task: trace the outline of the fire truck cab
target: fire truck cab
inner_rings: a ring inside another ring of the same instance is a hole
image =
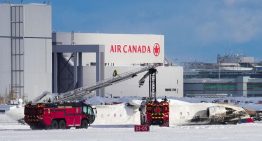
[[[25,106],[24,117],[26,123],[30,125],[31,129],[67,129],[71,127],[82,128],[88,128],[88,126],[94,122],[96,114],[96,109],[91,107],[90,105],[80,102],[78,103],[46,103],[28,104]]]

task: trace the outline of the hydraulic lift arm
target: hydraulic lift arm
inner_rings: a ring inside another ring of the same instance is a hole
[[[155,77],[156,69],[157,65],[150,65],[145,67],[137,69],[136,70],[125,73],[118,75],[115,77],[99,82],[95,85],[90,87],[82,87],[68,92],[62,93],[58,95],[57,99],[54,100],[54,102],[71,101],[80,100],[85,96],[91,94],[91,92],[95,91],[95,90],[109,86],[119,82],[127,80],[132,78],[143,72],[149,71],[145,74],[151,74],[149,75],[150,79],[150,82],[153,82],[151,86],[151,95],[153,94],[155,98],[156,89],[155,80],[156,79]],[[146,78],[145,76],[144,80]]]

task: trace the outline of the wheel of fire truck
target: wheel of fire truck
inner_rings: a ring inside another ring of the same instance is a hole
[[[37,126],[35,126],[31,125],[30,128],[30,129],[34,130],[38,129]]]
[[[35,130],[44,129],[44,126],[35,125],[31,125],[30,128],[30,129]]]
[[[50,129],[58,129],[59,127],[58,121],[56,120],[52,120],[52,122],[50,126]]]
[[[88,128],[89,124],[88,120],[84,119],[81,121],[81,128]]]
[[[35,123],[37,124],[30,125],[30,129],[35,130],[47,129],[46,128],[46,126],[40,123]]]
[[[169,127],[169,121],[165,121],[162,125],[162,126],[167,127]]]
[[[63,119],[59,121],[59,129],[66,129],[66,124],[65,119],[64,121]]]

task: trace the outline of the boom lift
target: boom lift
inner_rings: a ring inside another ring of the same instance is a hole
[[[81,128],[86,128],[95,121],[95,116],[96,110],[90,105],[86,104],[82,101],[84,96],[90,95],[94,91],[98,89],[107,87],[116,83],[130,79],[134,77],[143,72],[155,70],[156,65],[151,65],[129,72],[118,75],[110,79],[104,80],[99,82],[95,85],[90,87],[82,87],[68,92],[62,93],[54,97],[46,102],[39,102],[51,93],[44,93],[34,100],[33,103],[30,103],[25,106],[25,113],[24,111],[25,116],[24,118],[26,123],[29,124],[32,129],[44,129],[42,128],[51,129],[63,129],[72,127]]]
[[[67,101],[80,100],[85,96],[90,94],[92,92],[98,89],[107,87],[108,86],[112,85],[116,83],[130,79],[134,77],[143,72],[150,71],[150,69],[156,68],[158,66],[154,65],[151,65],[141,68],[128,72],[121,74],[118,75],[112,78],[99,82],[95,85],[90,87],[84,87],[73,90],[68,92],[62,93],[59,95],[57,99],[55,99],[55,102]]]
[[[141,87],[144,83],[146,78],[149,77],[149,97],[146,101],[142,102],[140,109],[140,114],[141,124],[144,125],[152,125],[169,126],[169,104],[166,98],[159,102],[156,97],[156,76],[157,70],[154,68],[152,68],[140,79],[139,83],[139,87]]]

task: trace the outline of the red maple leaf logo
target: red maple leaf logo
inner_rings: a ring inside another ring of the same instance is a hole
[[[155,56],[158,56],[160,53],[160,45],[157,43],[154,44],[153,52]]]

